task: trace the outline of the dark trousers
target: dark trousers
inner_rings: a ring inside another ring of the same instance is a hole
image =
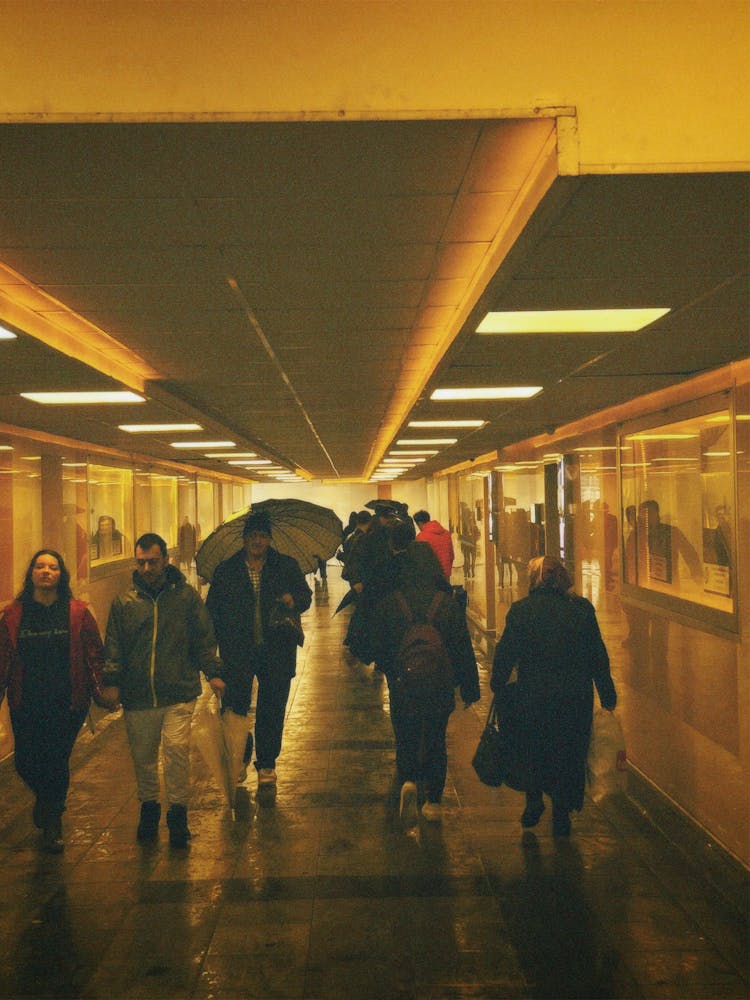
[[[273,768],[281,750],[286,707],[292,679],[288,676],[280,676],[268,654],[266,648],[260,646],[243,672],[236,671],[226,678],[227,689],[222,700],[223,706],[240,715],[247,715],[251,706],[253,679],[257,677],[257,696],[255,718],[255,765],[257,769]]]
[[[38,814],[44,825],[60,817],[64,810],[70,782],[69,762],[74,744],[86,714],[84,710],[76,712],[65,712],[55,719],[30,715],[21,711],[13,712],[11,719],[15,743],[14,764],[18,774],[36,796]]]
[[[427,801],[440,802],[446,781],[447,763],[446,729],[451,712],[449,707],[440,711],[414,710],[392,685],[390,695],[391,718],[396,740],[396,760],[399,779],[401,783],[408,781],[416,782],[420,780],[424,782]]]

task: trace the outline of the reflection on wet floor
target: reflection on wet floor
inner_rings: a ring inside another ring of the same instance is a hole
[[[66,849],[59,858],[39,853],[28,794],[7,762],[0,770],[0,880],[2,884],[0,998],[35,997],[271,998],[611,998],[746,998],[749,994],[746,926],[738,915],[629,803],[586,804],[569,842],[552,840],[548,812],[535,832],[522,833],[518,820],[523,805],[517,792],[484,788],[469,764],[485,716],[486,702],[451,717],[445,822],[403,833],[398,818],[398,792],[385,680],[370,667],[348,663],[341,643],[347,615],[331,617],[344,589],[334,572],[305,620],[307,636],[292,693],[275,801],[258,802],[253,777],[234,821],[201,756],[193,752],[194,790],[189,819],[194,838],[186,851],[170,849],[164,825],[154,846],[134,841],[139,807],[121,719],[108,720],[97,735],[82,734],[75,751],[73,784],[64,821]]]

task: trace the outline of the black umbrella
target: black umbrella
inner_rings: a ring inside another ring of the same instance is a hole
[[[357,600],[358,594],[354,589],[350,589],[344,596],[335,611],[334,616],[339,612]]]
[[[389,514],[404,519],[408,517],[408,505],[399,501],[391,499],[382,499],[378,498],[370,501],[365,504],[366,508],[373,510],[375,514]]]
[[[293,499],[271,499],[259,502],[234,514],[214,530],[204,541],[196,554],[196,569],[199,576],[210,581],[217,566],[242,548],[244,523],[249,514],[265,513],[270,519],[272,530],[272,547],[296,559],[303,573],[313,572],[318,566],[318,559],[326,561],[334,555],[340,544],[343,524],[333,510],[306,501]]]

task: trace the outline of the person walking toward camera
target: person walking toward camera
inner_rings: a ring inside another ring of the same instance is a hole
[[[72,598],[69,573],[60,554],[51,549],[41,549],[31,558],[19,597],[4,609],[0,621],[0,704],[7,689],[15,745],[14,760],[16,771],[34,794],[33,823],[42,830],[42,848],[49,853],[63,852],[62,821],[70,780],[69,761],[77,735],[89,709],[92,696],[97,703],[112,710],[117,704],[116,693],[102,692],[103,649],[98,627],[86,603]]]
[[[277,784],[276,762],[281,750],[285,713],[292,679],[296,671],[296,651],[301,637],[283,622],[285,612],[304,613],[311,605],[312,593],[297,561],[272,547],[272,525],[267,513],[249,513],[243,528],[243,548],[216,567],[207,597],[207,605],[218,641],[222,667],[212,686],[222,702],[222,708],[246,717],[251,705],[254,678],[258,683],[254,739],[259,791],[273,796]]]
[[[192,716],[201,688],[201,670],[210,682],[218,673],[213,629],[208,613],[199,595],[175,566],[171,565],[165,540],[155,533],[145,533],[135,542],[135,567],[130,588],[112,602],[106,631],[104,681],[106,690],[119,694],[124,710],[125,725],[136,776],[138,798],[142,805],[136,839],[149,842],[157,838],[161,813],[158,763],[160,745],[163,753],[170,846],[184,848],[191,837],[187,813],[190,787],[189,742]]]
[[[607,654],[592,604],[572,591],[572,581],[561,559],[549,555],[535,558],[529,562],[529,596],[510,605],[503,633],[495,651],[490,685],[502,717],[507,684],[514,667],[518,668],[515,716],[519,758],[527,769],[526,806],[520,821],[524,828],[536,827],[545,808],[542,794],[552,798],[552,835],[566,838],[570,832],[570,811],[580,811],[583,805],[586,761],[592,722],[594,684],[603,708],[613,711],[618,701]]]

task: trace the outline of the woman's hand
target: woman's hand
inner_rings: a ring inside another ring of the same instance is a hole
[[[226,684],[220,677],[216,676],[209,680],[209,685],[216,696],[221,699],[226,691]]]

